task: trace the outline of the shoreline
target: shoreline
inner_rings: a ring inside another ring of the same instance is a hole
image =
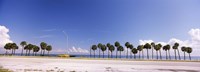
[[[46,59],[44,58],[49,59],[71,59],[86,60],[109,60],[124,61],[150,61],[155,62],[153,61],[162,62],[200,62],[200,59],[199,61],[197,60],[154,60],[148,59],[150,60],[146,59],[133,59],[119,58],[118,59],[114,58],[94,58],[80,57],[67,57],[69,58],[61,57],[57,57],[51,56],[53,57],[49,56],[0,56],[1,59],[1,57],[12,58],[39,58]]]

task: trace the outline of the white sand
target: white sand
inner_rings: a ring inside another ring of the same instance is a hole
[[[4,66],[3,67],[14,71],[15,72],[58,72],[56,71],[63,72],[68,72],[72,71],[81,72],[161,72],[159,71],[168,72],[200,72],[200,62],[175,62],[157,61],[159,62],[153,61],[129,61],[111,60],[95,60],[77,59],[67,59],[49,58],[27,58],[9,57],[0,57],[0,66]]]

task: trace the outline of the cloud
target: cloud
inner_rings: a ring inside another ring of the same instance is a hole
[[[187,40],[182,40],[175,38],[168,39],[170,40],[167,42],[155,42],[156,44],[161,43],[163,46],[167,44],[171,45],[171,47],[175,44],[173,43],[177,43],[175,42],[179,43],[179,48],[180,50],[182,46],[188,46],[193,48],[193,52],[191,54],[194,56],[196,56],[200,54],[199,51],[200,53],[200,29],[192,29],[187,33],[190,35],[191,39]],[[146,43],[150,43],[155,41],[152,40],[139,40],[139,44],[144,45]],[[173,50],[170,51],[173,52]],[[173,56],[173,53],[172,54]]]
[[[188,33],[191,37],[193,41],[197,41],[200,42],[200,29],[191,29]]]
[[[73,46],[72,48],[67,49],[67,52],[70,54],[86,54],[90,52],[86,49],[80,48],[81,47],[77,48]]]
[[[142,45],[146,44],[147,43],[151,43],[155,41],[151,40],[139,40],[139,44]]]
[[[12,42],[12,40],[10,40],[10,37],[8,33],[9,31],[9,29],[4,26],[0,25],[0,48],[3,48],[6,43]]]
[[[89,54],[89,51],[87,49],[79,48],[81,47],[75,48],[77,47],[72,46],[72,48],[65,49],[61,48],[57,48],[51,51],[53,52],[51,53],[60,54],[64,53],[65,55],[65,53],[70,54]]]

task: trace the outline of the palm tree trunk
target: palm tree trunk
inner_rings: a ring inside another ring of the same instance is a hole
[[[180,53],[179,54],[179,49],[177,49],[179,57],[179,60],[181,60]]]
[[[5,55],[7,55],[7,48],[6,51]]]
[[[185,59],[185,50],[184,52],[184,61]]]
[[[37,56],[37,52],[35,52],[35,56]]]
[[[136,55],[134,53],[134,59],[136,59]]]
[[[104,50],[103,52],[103,59],[104,57]]]
[[[27,49],[25,55],[26,57],[27,55]]]
[[[11,55],[13,55],[13,49],[10,51],[12,51]]]
[[[51,56],[49,54],[49,50],[48,52],[48,56]]]
[[[99,59],[100,57],[100,48],[99,50]]]
[[[157,61],[158,59],[158,51],[156,51],[157,57]]]
[[[43,50],[43,57],[45,54],[45,50]]]
[[[34,56],[34,52],[33,50],[32,56]]]
[[[153,47],[152,49],[152,60],[154,56],[153,51]]]
[[[120,59],[121,57],[121,50],[120,52]]]
[[[29,55],[30,57],[31,50],[29,50]]]
[[[40,54],[42,57],[42,54],[43,50],[41,48],[41,52]]]
[[[94,51],[94,59],[95,57],[95,49]]]
[[[128,47],[127,49],[127,53],[126,58],[128,58]]]
[[[142,57],[144,60],[144,53],[142,48]]]
[[[28,49],[27,51],[27,57],[28,55]]]
[[[22,48],[21,57],[23,54],[24,47]]]
[[[191,59],[190,52],[189,54],[188,52],[189,56],[190,61]]]
[[[111,53],[111,59],[112,57],[112,51]]]
[[[147,59],[149,59],[148,50],[147,48]]]
[[[132,53],[130,48],[130,58],[132,58]]]
[[[166,60],[168,60],[167,50],[166,53]]]
[[[140,52],[139,50],[139,60],[140,58],[141,50]]]
[[[116,51],[116,59],[118,55],[118,51]]]
[[[161,50],[159,50],[160,54],[160,59],[162,60]]]
[[[108,49],[108,59],[110,56],[110,54]]]
[[[168,49],[169,57],[170,61],[171,59],[171,58],[169,50]]]
[[[15,48],[14,51],[13,55],[15,55]]]
[[[175,60],[177,60],[176,55],[176,49],[174,49],[175,55]]]
[[[132,54],[130,54],[131,56],[132,59]],[[131,51],[130,53],[132,53]]]

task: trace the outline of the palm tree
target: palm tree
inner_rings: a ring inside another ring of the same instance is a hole
[[[167,45],[163,46],[163,50],[166,51],[166,61],[168,59],[167,52],[167,46],[165,46]]]
[[[35,52],[34,56],[35,54],[35,57],[38,51],[39,53],[40,48],[37,46],[36,45],[33,49],[33,52]]]
[[[134,48],[132,44],[129,45],[130,51]],[[132,58],[132,52],[130,52],[130,58]]]
[[[26,50],[25,56],[29,55],[28,54],[28,48],[29,44],[25,46],[24,49],[25,50]]]
[[[169,43],[167,46],[166,44],[169,56],[170,61],[171,60],[170,51],[169,51],[171,47],[170,47]]]
[[[34,56],[34,50],[35,50],[37,46],[35,45],[33,45],[32,51],[32,53],[33,51],[32,56]]]
[[[158,59],[158,55],[159,45],[155,45],[154,48],[156,51],[157,57],[157,61]]]
[[[179,47],[179,43],[175,43],[174,45],[178,48],[176,50],[178,51],[179,59],[180,60],[181,60],[180,53],[178,47]]]
[[[15,55],[15,50],[19,48],[18,47],[16,43],[12,43],[11,45],[12,49],[12,55]]]
[[[103,53],[103,59],[104,57],[104,51],[106,51],[107,47],[104,45],[102,45],[101,49]]]
[[[25,51],[26,49],[26,56],[29,55],[30,55],[30,49],[31,51],[34,46],[31,44],[29,44],[25,46],[24,49]]]
[[[12,49],[11,48],[12,43],[6,43],[4,47],[5,50],[6,48],[6,54],[5,52],[6,56],[8,54],[8,50]]]
[[[154,48],[152,47],[155,47],[155,43],[153,42],[151,43],[152,49],[152,60],[154,56],[153,50]]]
[[[40,44],[41,50],[41,55],[44,56],[47,45],[45,42],[41,42]],[[43,55],[42,53],[43,50]]]
[[[120,52],[120,59],[121,57],[121,52],[125,51],[124,50],[123,46],[119,46],[118,48]]]
[[[158,47],[159,47],[160,59],[162,60],[161,50],[162,46],[159,42]]]
[[[127,53],[126,58],[128,58],[128,49],[130,45],[130,43],[128,42],[126,42],[125,45],[127,49]]]
[[[98,46],[99,50],[99,59],[100,57],[100,52],[102,45],[100,42],[97,46]]]
[[[177,60],[176,56],[176,52],[177,46],[174,45],[172,48],[174,49],[175,59],[176,60]]]
[[[30,52],[34,47],[34,45],[30,44],[28,44],[28,49],[29,53],[28,51],[28,56],[30,56]]]
[[[94,59],[95,57],[95,50],[97,50],[97,46],[96,45],[92,45],[91,49],[94,51]]]
[[[22,41],[20,44],[22,47],[21,57],[23,54],[24,47],[28,44],[27,43],[26,41]]]
[[[115,49],[115,48],[112,44],[109,48],[109,49],[111,53],[111,59],[112,57],[112,53]]]
[[[147,51],[147,59],[149,59],[149,56],[148,49],[151,49],[151,45],[148,43],[147,42],[144,46],[144,47]]]
[[[185,61],[185,56],[186,48],[184,45],[182,48],[181,46],[181,49],[184,53],[184,59]]]
[[[186,51],[189,55],[189,59],[191,60],[190,52],[191,53],[192,52],[192,48],[191,47],[187,47],[186,50]]]
[[[52,46],[50,45],[49,44],[46,48],[46,50],[48,51],[48,55],[49,57],[49,53],[52,49]]]
[[[106,44],[107,48],[111,47],[110,46],[110,43],[108,43]],[[108,59],[110,56],[109,48],[108,51]]]
[[[132,52],[134,55],[134,59],[136,59],[136,55],[138,51],[136,50],[138,49],[134,48],[133,47]]]
[[[139,60],[140,58],[140,52],[143,51],[143,46],[142,45],[138,45],[137,48],[137,49],[139,52]]]
[[[118,54],[118,49],[117,49],[120,45],[121,44],[117,41],[116,40],[115,44],[114,44],[117,50],[116,51],[116,59],[118,55],[117,52]]]

